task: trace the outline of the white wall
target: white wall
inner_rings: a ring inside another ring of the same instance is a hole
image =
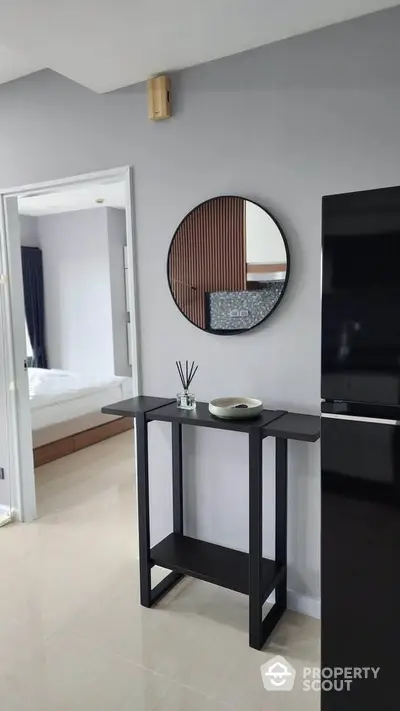
[[[46,338],[49,367],[101,376],[113,375],[114,364],[107,223],[106,209],[94,209],[43,216],[36,219],[39,241],[43,256]]]
[[[202,401],[231,392],[260,396],[267,406],[314,413],[319,411],[320,386],[320,269],[321,197],[325,194],[400,184],[400,146],[398,125],[400,112],[400,7],[184,71],[173,77],[173,119],[154,123],[146,118],[146,84],[103,95],[96,94],[48,70],[1,86],[0,137],[0,184],[13,186],[128,164],[134,165],[135,209],[138,261],[140,344],[144,392],[150,395],[174,396],[179,387],[174,362],[177,358],[194,358],[200,364],[193,389]],[[288,290],[278,309],[264,325],[246,335],[223,337],[207,334],[192,326],[179,312],[170,296],[166,275],[167,252],[174,230],[186,213],[200,201],[219,194],[238,194],[254,199],[275,214],[287,235],[292,259]],[[185,432],[185,458],[190,466],[185,473],[187,530],[206,539],[244,549],[248,547],[248,512],[247,441],[245,435],[214,431],[192,431]],[[319,596],[320,474],[318,445],[289,443],[289,587],[299,595]],[[170,503],[170,426],[150,425],[153,540],[171,528]],[[264,554],[273,553],[273,445],[267,440],[264,445]]]
[[[286,254],[285,245],[281,233],[273,220],[257,205],[247,200],[245,212],[246,238],[246,259],[247,263],[256,264],[280,264],[286,262]]]

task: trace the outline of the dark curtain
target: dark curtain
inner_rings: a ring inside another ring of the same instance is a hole
[[[43,368],[47,368],[47,360],[45,348],[45,327],[43,274],[42,253],[40,249],[35,247],[22,247],[22,261],[24,292],[25,313],[26,317],[28,331],[32,346],[33,356],[29,364],[33,367]]]

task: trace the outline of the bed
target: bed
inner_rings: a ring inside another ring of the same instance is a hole
[[[132,424],[131,420],[106,416],[101,413],[101,407],[112,402],[132,397],[132,379],[113,376],[105,377],[91,376],[53,369],[28,368],[29,389],[35,465],[39,465],[60,457],[130,428]]]

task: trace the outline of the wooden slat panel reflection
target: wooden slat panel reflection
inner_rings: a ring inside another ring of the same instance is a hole
[[[199,206],[186,218],[176,233],[171,248],[168,265],[169,280],[176,300],[181,309],[189,319],[201,328],[205,328],[205,293],[219,290],[238,291],[246,289],[246,252],[244,223],[245,219],[245,203],[242,198],[226,197],[213,199]]]

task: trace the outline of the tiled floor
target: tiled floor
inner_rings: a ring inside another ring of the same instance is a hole
[[[316,711],[319,707],[319,695],[302,691],[300,680],[292,692],[266,692],[261,683],[260,664],[278,654],[283,655],[297,669],[319,663],[319,623],[315,620],[288,611],[263,653],[249,649],[247,637],[247,601],[243,596],[196,581],[186,580],[153,610],[142,609],[138,602],[138,567],[133,486],[131,433],[127,433],[40,468],[37,472],[37,492],[40,518],[34,524],[7,526],[0,530],[0,650],[0,711],[201,711]]]

